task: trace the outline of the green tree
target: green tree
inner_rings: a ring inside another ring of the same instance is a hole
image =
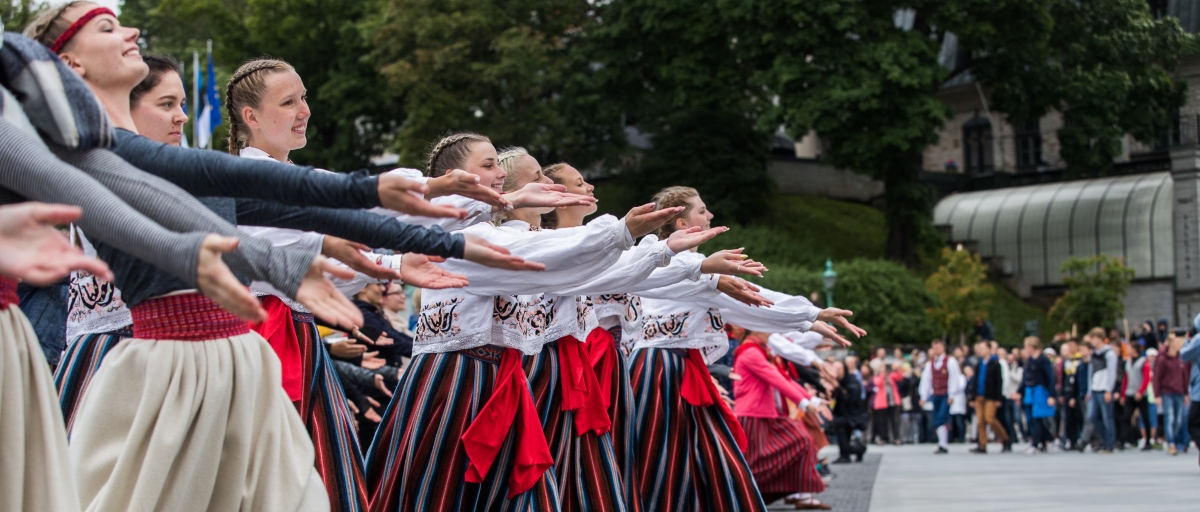
[[[224,79],[243,61],[263,56],[284,59],[295,67],[308,89],[308,101],[312,112],[308,132],[308,146],[292,155],[294,161],[342,171],[352,170],[369,165],[369,158],[382,152],[402,113],[387,92],[383,79],[371,61],[365,58],[372,46],[358,28],[362,20],[375,16],[379,8],[374,0],[124,0],[121,17],[124,24],[141,28],[149,51],[171,54],[182,60],[190,60],[191,51],[204,52],[204,40],[213,39],[215,62],[220,66],[219,89],[223,96]]]
[[[855,342],[856,350],[865,351],[876,345],[907,344],[925,344],[938,334],[938,327],[926,316],[926,309],[936,304],[936,299],[917,275],[901,265],[884,260],[856,259],[836,266],[839,276],[835,289],[835,306],[854,311],[853,322],[867,331],[869,336]],[[823,290],[820,272],[795,267],[775,266],[764,277],[754,281],[777,291],[807,297],[814,291]]]
[[[978,254],[973,254],[968,251],[944,248],[941,256],[943,264],[925,280],[929,292],[938,298],[937,304],[927,309],[930,319],[941,327],[945,332],[962,340],[971,329],[975,318],[987,318],[992,305],[995,289],[987,281],[986,267],[982,262]]]
[[[770,104],[771,92],[750,84],[754,69],[737,57],[736,44],[737,31],[718,2],[671,2],[659,0],[618,0],[601,4],[573,48],[574,76],[571,96],[602,97],[608,100],[588,103],[578,114],[583,118],[635,129],[649,139],[643,158],[625,161],[629,174],[622,174],[644,199],[667,185],[687,185],[697,188],[720,222],[746,222],[766,212],[764,202],[774,194],[774,183],[767,173],[770,136],[778,128],[758,123],[762,113]]]
[[[1121,258],[1102,255],[1086,258],[1071,257],[1063,263],[1061,270],[1064,275],[1062,283],[1068,287],[1067,292],[1057,299],[1050,311],[1050,316],[1063,322],[1078,325],[1083,331],[1095,327],[1111,327],[1124,313],[1123,299],[1135,273],[1133,269],[1126,266]]]
[[[30,22],[47,7],[47,3],[31,0],[10,0],[5,4],[0,4],[0,17],[3,21],[5,31],[14,32],[22,32],[24,28]]]
[[[1143,0],[985,0],[887,1],[721,0],[741,35],[735,40],[741,62],[753,64],[755,82],[779,97],[762,121],[769,126],[782,124],[796,138],[813,129],[829,144],[824,156],[832,165],[874,175],[886,184],[889,257],[913,266],[918,250],[937,240],[929,224],[933,193],[917,183],[923,149],[934,142],[950,111],[937,92],[947,81],[968,74],[993,94],[992,109],[1019,123],[1035,119],[1053,109],[1066,112],[1069,122],[1060,132],[1064,155],[1074,174],[1101,174],[1111,166],[1113,144],[1125,131],[1148,141],[1169,125],[1171,112],[1183,104],[1183,81],[1173,74],[1178,58],[1192,40],[1173,19],[1153,20]],[[955,39],[959,58],[941,54],[949,38]]]

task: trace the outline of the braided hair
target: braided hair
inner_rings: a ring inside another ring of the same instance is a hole
[[[431,177],[440,177],[450,170],[461,167],[468,157],[471,143],[478,142],[492,142],[486,136],[469,132],[460,132],[443,137],[431,149],[427,163],[426,174]]]
[[[686,216],[691,208],[691,204],[687,201],[694,197],[699,197],[698,191],[692,187],[678,186],[674,186],[665,188],[653,196],[652,200],[655,205],[655,211],[673,207],[684,206],[685,210],[672,217],[661,227],[655,232],[660,239],[665,239],[676,230],[674,223],[676,219]]]
[[[283,60],[263,58],[248,61],[239,66],[227,84],[224,102],[230,122],[228,137],[228,151],[236,156],[247,143],[251,133],[240,113],[244,107],[260,108],[263,95],[266,89],[265,80],[271,74],[283,72],[294,72],[294,68]]]
[[[39,42],[45,46],[50,47],[67,29],[73,23],[62,19],[63,14],[68,10],[80,4],[91,3],[87,1],[75,0],[55,8],[46,10],[33,19],[23,30],[24,35]]]
[[[514,190],[520,177],[517,171],[517,162],[524,156],[529,156],[528,152],[525,148],[519,147],[508,147],[502,149],[498,155],[497,164],[507,173],[503,185],[503,191],[510,192]]]

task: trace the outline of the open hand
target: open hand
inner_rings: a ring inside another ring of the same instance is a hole
[[[540,271],[545,269],[545,265],[538,262],[527,261],[517,256],[511,255],[507,249],[491,243],[478,235],[464,235],[466,240],[464,251],[464,259],[488,267],[521,271]]]
[[[822,310],[818,315],[817,320],[821,322],[829,322],[835,325],[846,329],[859,338],[867,335],[866,331],[852,324],[848,321],[847,317],[852,316],[853,312],[846,310],[835,308],[827,308]]]
[[[68,223],[78,219],[82,213],[80,207],[30,202],[0,207],[0,273],[39,286],[50,284],[65,276],[74,270],[82,270],[111,281],[114,277],[106,264],[97,259],[85,256],[82,251],[72,245],[64,235],[55,229],[53,225]]]
[[[378,192],[382,206],[392,210],[411,215],[435,218],[453,218],[461,220],[467,216],[468,211],[444,205],[434,205],[424,199],[429,187],[418,182],[405,178],[398,174],[388,173],[378,176]]]
[[[367,346],[355,343],[349,340],[342,340],[337,342],[333,343],[328,346],[328,351],[334,356],[344,359],[350,359],[361,355],[365,353]]]
[[[673,252],[678,253],[695,248],[729,229],[725,227],[716,227],[705,230],[698,227],[693,227],[688,229],[673,232],[667,239],[667,245]]]
[[[632,238],[637,239],[658,229],[684,210],[683,206],[667,208],[656,210],[654,202],[632,208],[624,218],[626,227]]]
[[[228,311],[241,318],[254,322],[261,322],[267,320],[267,315],[260,302],[233,274],[221,258],[221,254],[235,250],[239,243],[239,239],[210,234],[203,239],[199,254],[196,278],[197,287],[201,294],[209,298]]]
[[[837,343],[843,347],[850,347],[852,343],[837,332],[836,328],[824,322],[819,321],[812,324],[811,331],[819,333]]]
[[[390,268],[378,264],[365,254],[370,252],[370,248],[364,245],[328,235],[324,235],[322,245],[321,254],[341,262],[350,268],[371,278],[387,280],[400,279],[400,273]]]
[[[378,351],[371,351],[363,354],[361,365],[362,367],[370,370],[374,370],[383,367],[387,362],[383,359],[378,357]]]
[[[586,205],[594,204],[598,201],[594,197],[580,194],[567,193],[564,185],[547,184],[534,182],[528,184],[516,191],[503,195],[508,200],[512,208],[551,208]]]
[[[423,288],[434,289],[458,288],[465,287],[468,283],[468,279],[464,276],[450,272],[434,264],[428,256],[414,253],[405,253],[401,260],[400,279],[406,283]]]
[[[454,169],[439,177],[429,179],[426,184],[428,188],[425,199],[432,199],[438,197],[456,195],[481,201],[491,205],[496,208],[503,210],[512,208],[512,204],[498,192],[491,188],[480,185],[480,178],[461,169]]]
[[[350,279],[354,277],[354,272],[338,266],[319,254],[313,261],[296,294],[296,300],[330,325],[339,327],[348,332],[363,324],[362,313],[323,275],[327,273],[340,279]]]
[[[757,293],[760,289],[746,281],[736,277],[722,275],[718,277],[718,290],[723,293],[739,301],[752,306],[770,306],[774,303]]]
[[[727,275],[748,274],[761,277],[762,273],[767,270],[762,264],[748,258],[748,256],[742,253],[743,249],[738,249],[718,251],[706,258],[701,265],[701,272],[709,274],[722,274]]]
[[[386,387],[384,377],[381,375],[375,375],[374,380],[375,387],[383,393],[389,398],[393,396],[392,392]],[[378,403],[374,405],[378,407]]]

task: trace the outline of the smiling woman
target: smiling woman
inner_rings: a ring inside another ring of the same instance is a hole
[[[307,94],[303,82],[291,65],[281,60],[271,59],[256,59],[244,63],[235,71],[226,88],[226,106],[231,123],[228,147],[230,154],[238,154],[244,147],[254,147],[264,151],[277,161],[290,162],[288,156],[291,150],[303,148],[307,144],[306,129],[311,113],[307,103]]]

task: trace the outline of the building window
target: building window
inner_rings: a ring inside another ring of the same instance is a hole
[[[991,122],[977,113],[974,117],[963,124],[964,173],[971,174],[989,172],[993,171],[993,142]]]
[[[1017,166],[1020,171],[1035,171],[1042,162],[1042,139],[1038,121],[1033,121],[1016,127],[1015,134]]]

